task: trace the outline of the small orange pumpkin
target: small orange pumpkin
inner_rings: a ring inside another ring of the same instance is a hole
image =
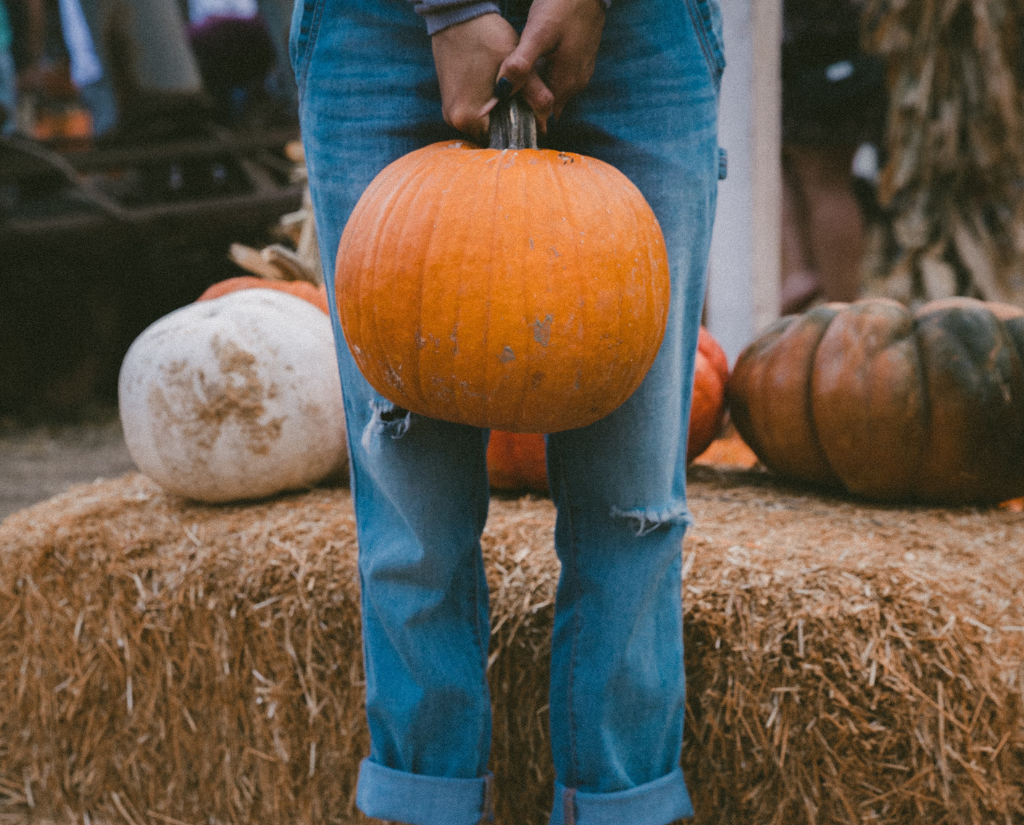
[[[209,287],[197,298],[197,302],[211,300],[240,290],[256,288],[271,289],[288,293],[301,298],[314,305],[326,314],[329,314],[326,291],[323,286],[318,287],[304,281],[290,281],[276,280],[254,276],[236,276],[214,284]]]
[[[489,482],[492,489],[505,490],[528,490],[539,493],[545,494],[549,491],[546,467],[546,447],[544,435],[529,433],[512,433],[500,431],[491,431],[487,453],[487,462]]]
[[[728,362],[724,352],[712,335],[703,326],[700,331],[695,374],[694,392],[689,428],[687,459],[691,461],[704,452],[721,431],[725,410],[725,387],[729,372]],[[540,493],[548,493],[544,435],[491,431],[487,457],[489,480],[492,488],[502,490],[528,490]]]
[[[728,360],[720,345],[705,328],[700,327],[688,437],[687,460],[691,462],[708,448],[721,431],[725,413],[725,391],[729,373]]]
[[[506,149],[477,147],[463,140],[438,143],[408,154],[384,169],[361,196],[344,230],[337,256],[336,289],[341,326],[359,369],[375,389],[398,406],[429,417],[505,431],[547,433],[583,426],[604,417],[632,395],[653,362],[664,334],[669,304],[669,271],[663,236],[654,214],[636,187],[616,168],[589,157],[531,147],[525,139]]]

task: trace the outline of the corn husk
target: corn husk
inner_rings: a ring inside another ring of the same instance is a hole
[[[296,141],[288,144],[285,150],[286,157],[294,164],[291,177],[294,182],[306,182],[300,208],[281,217],[273,230],[282,242],[269,245],[260,250],[239,243],[231,244],[228,257],[241,268],[255,275],[272,280],[305,281],[317,286],[323,283],[324,278],[310,193],[304,151],[301,143]]]
[[[879,195],[892,223],[873,228],[866,261],[868,294],[884,295],[912,304],[957,294],[1024,305],[1024,105],[1020,75],[1024,60],[1024,3],[1019,0],[867,0],[867,45],[887,60],[890,102],[885,147],[889,159],[881,172]]]

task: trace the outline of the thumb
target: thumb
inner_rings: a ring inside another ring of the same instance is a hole
[[[499,68],[498,78],[506,77],[511,81],[514,92],[520,90],[527,82],[539,58],[543,55],[553,51],[558,44],[559,39],[555,31],[527,27],[522,36],[517,46],[505,59]]]

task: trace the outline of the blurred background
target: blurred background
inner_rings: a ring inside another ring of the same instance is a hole
[[[9,422],[74,420],[115,404],[117,371],[128,345],[152,320],[195,299],[209,284],[241,272],[226,256],[232,241],[261,246],[270,242],[277,219],[301,205],[302,187],[287,149],[298,137],[295,90],[286,54],[291,2],[281,0],[0,0],[0,321],[0,416]]]
[[[49,424],[95,420],[116,423],[116,379],[128,344],[152,321],[193,300],[210,284],[243,272],[229,256],[231,244],[295,246],[296,236],[280,220],[302,208],[304,187],[295,87],[286,52],[292,0],[0,0],[0,390],[0,435]],[[729,315],[711,325],[731,357],[770,319],[824,302],[879,294],[912,305],[957,294],[1024,305],[1024,2],[1014,0],[738,0],[724,4],[727,60],[722,115],[747,110],[750,131],[770,152],[728,144],[731,166],[718,203],[722,246],[731,255],[747,225],[767,236],[768,266],[755,255],[740,262],[735,288],[719,305],[727,310],[757,291],[754,320],[737,332]],[[770,74],[771,107],[751,91]],[[713,249],[710,307],[725,271],[716,271]],[[771,123],[756,121],[767,110]]]

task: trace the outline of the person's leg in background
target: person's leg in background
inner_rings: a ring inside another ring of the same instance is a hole
[[[100,0],[60,0],[59,7],[61,26],[64,40],[70,59],[72,81],[78,89],[80,98],[92,117],[94,136],[101,136],[111,132],[118,123],[118,106],[109,72],[104,67],[104,62],[101,56],[102,33],[105,26],[106,14]]]
[[[0,0],[0,134],[13,134],[16,130],[17,96],[17,80],[15,62],[11,49],[13,41],[13,32],[5,1]]]
[[[258,0],[259,13],[264,20],[273,40],[278,55],[278,59],[267,81],[267,88],[270,94],[280,101],[289,117],[294,117],[297,112],[297,95],[295,79],[288,60],[288,45],[291,15],[293,4],[292,0]]]
[[[782,281],[781,285],[780,306],[783,315],[801,311],[821,295],[821,283],[813,263],[807,231],[808,225],[807,206],[796,174],[783,151],[781,168],[782,176],[781,261]]]
[[[98,137],[111,133],[117,124],[117,105],[112,86],[105,77],[97,81],[83,86],[79,88],[79,94],[82,102],[91,115],[93,124],[93,134]]]
[[[10,51],[0,49],[0,134],[10,135],[16,131],[17,95],[17,85],[15,65]]]
[[[87,44],[97,65],[86,78],[75,78],[85,103],[93,112],[95,133],[104,134],[116,128],[127,129],[165,111],[183,112],[197,106],[203,92],[198,66],[188,43],[185,22],[180,5],[164,0],[61,0],[62,20],[79,17],[83,23],[82,42]],[[72,41],[68,39],[68,50],[73,51]]]
[[[854,191],[852,161],[857,150],[865,141],[877,144],[881,139],[885,107],[884,67],[879,57],[862,53],[860,46],[863,5],[857,0],[785,0],[782,55],[783,198],[782,271],[781,310],[785,313],[802,311],[815,301],[855,301],[861,292],[861,267],[865,241],[865,219]]]
[[[861,265],[864,249],[864,218],[852,188],[852,161],[857,145],[806,145],[786,144],[783,151],[784,192],[783,211],[783,284],[782,311],[786,313],[803,310],[816,296],[828,301],[854,301],[859,296],[861,283]]]

